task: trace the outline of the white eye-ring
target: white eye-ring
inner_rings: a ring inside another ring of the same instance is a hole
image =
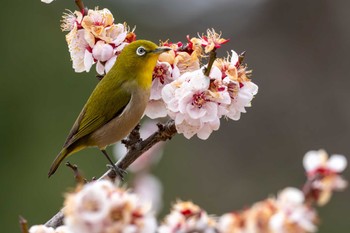
[[[137,48],[136,53],[138,56],[142,56],[146,54],[147,51],[146,50],[143,46],[141,46]]]

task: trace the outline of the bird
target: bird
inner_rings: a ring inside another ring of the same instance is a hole
[[[152,83],[152,75],[158,59],[159,55],[172,49],[168,47],[160,47],[148,40],[136,40],[125,47],[118,56],[115,63],[111,69],[96,86],[87,101],[73,125],[61,150],[54,160],[48,173],[48,177],[52,176],[65,158],[79,151],[88,147],[97,147],[106,157],[111,165],[110,167],[122,178],[124,173],[121,169],[117,168],[108,155],[106,151],[106,147],[119,141],[126,137],[134,128],[139,122],[143,115],[149,99]]]

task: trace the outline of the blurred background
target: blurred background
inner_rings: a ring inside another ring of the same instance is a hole
[[[153,171],[164,185],[164,207],[161,215],[168,213],[170,205],[177,199],[192,200],[212,214],[220,215],[227,212],[244,208],[277,192],[287,186],[301,187],[305,180],[302,159],[306,151],[324,148],[331,154],[335,153],[344,154],[350,160],[350,93],[348,89],[350,82],[349,60],[350,44],[349,15],[350,2],[341,0],[176,0],[116,0],[84,1],[90,9],[97,5],[109,8],[115,16],[116,22],[126,22],[132,27],[136,25],[136,33],[139,39],[185,41],[186,35],[194,36],[212,27],[223,32],[223,37],[232,40],[221,49],[222,56],[232,49],[238,52],[246,51],[246,61],[253,72],[253,82],[259,85],[259,92],[252,105],[238,122],[222,120],[221,128],[204,141],[195,138],[187,140],[179,134],[166,144],[163,158]],[[63,193],[73,188],[75,184],[71,171],[63,165],[51,179],[46,178],[49,166],[60,149],[74,121],[97,82],[94,72],[77,74],[73,71],[64,35],[59,28],[62,12],[66,9],[76,10],[74,1],[57,0],[48,5],[37,1],[3,1],[0,17],[2,24],[0,42],[1,49],[0,108],[0,168],[1,186],[0,223],[2,232],[19,232],[18,215],[22,215],[29,221],[30,225],[44,223],[62,207]],[[319,210],[321,218],[320,232],[349,233],[350,189],[344,192],[335,194],[329,204]],[[69,161],[78,165],[87,178],[101,175],[105,170],[106,160],[97,149],[89,149],[70,157]],[[344,175],[350,179],[350,168]]]

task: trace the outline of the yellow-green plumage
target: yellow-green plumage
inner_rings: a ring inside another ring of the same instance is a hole
[[[48,175],[51,176],[56,170],[64,158],[78,151],[87,147],[96,146],[102,150],[107,146],[116,142],[122,139],[137,125],[143,114],[149,99],[150,92],[152,81],[152,73],[156,64],[159,54],[170,49],[169,48],[159,47],[150,41],[138,40],[127,45],[118,57],[116,62],[112,68],[98,84],[95,88],[81,112],[74,124],[61,151],[57,156],[52,164]]]

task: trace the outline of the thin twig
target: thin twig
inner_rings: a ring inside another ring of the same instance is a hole
[[[116,164],[117,167],[125,170],[138,158],[145,152],[157,143],[161,141],[165,141],[170,139],[177,133],[176,129],[175,124],[173,120],[169,120],[166,124],[157,124],[158,130],[146,139],[144,140],[139,140],[134,143],[123,158],[119,160]],[[50,219],[50,220],[45,223],[46,226],[55,228],[63,224],[64,215],[63,214],[63,209]],[[98,180],[104,179],[108,178],[113,180],[114,182],[119,181],[117,175],[112,170],[108,170],[106,173],[101,176]],[[131,134],[135,134],[135,132],[131,132]]]
[[[309,178],[304,185],[302,189],[303,193],[305,197],[305,202],[311,204],[318,200],[319,196],[319,190],[314,188],[313,185],[314,182],[321,179],[323,177],[319,175],[317,175],[312,178]]]
[[[83,15],[85,15],[86,12],[84,11],[86,11],[85,8],[84,4],[82,0],[75,0],[75,2],[77,6]]]
[[[19,216],[19,222],[21,230],[21,233],[26,233],[30,232],[28,230],[28,224],[26,219],[21,216]]]
[[[210,51],[208,66],[207,67],[204,71],[204,75],[208,77],[209,77],[211,69],[213,65],[213,64],[217,57],[216,56],[216,48],[212,48],[214,49]]]
[[[78,169],[77,165],[73,165],[69,162],[66,162],[66,166],[72,169],[74,173],[74,177],[77,183],[79,184],[83,184],[87,183],[87,181],[81,174]]]

